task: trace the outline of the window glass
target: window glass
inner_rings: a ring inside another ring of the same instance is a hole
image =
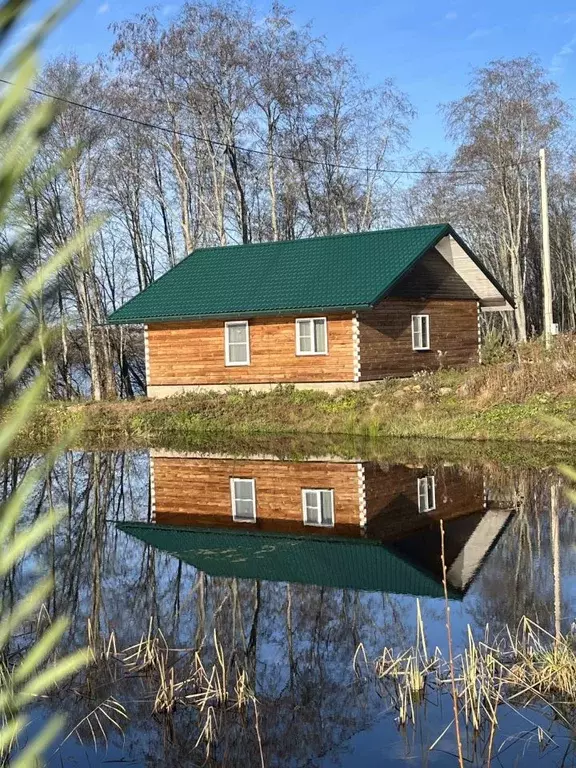
[[[434,476],[429,476],[418,479],[418,505],[420,514],[432,511],[436,508],[435,499],[435,480]]]
[[[315,353],[326,353],[326,321],[323,319],[319,319],[314,321],[314,331]]]
[[[429,315],[412,315],[412,345],[414,350],[424,350],[429,349],[430,345],[429,330]]]
[[[256,520],[255,493],[255,482],[251,479],[240,479],[236,478],[231,480],[232,506],[233,516],[235,520],[252,521]]]
[[[428,316],[423,315],[421,318],[421,344],[424,348],[429,346],[429,334],[428,332],[429,320]]]
[[[310,319],[296,319],[297,354],[326,354],[327,350],[327,324],[325,318],[314,318]]]
[[[299,342],[299,352],[313,352],[312,326],[312,322],[308,320],[303,320],[298,322]]]
[[[303,502],[304,521],[307,525],[330,526],[334,526],[334,498],[332,489],[304,489],[302,494]]]
[[[225,325],[226,359],[226,363],[230,365],[249,364],[249,331],[247,322],[232,322]]]
[[[306,522],[318,524],[319,520],[319,516],[318,495],[316,491],[306,491],[305,496],[305,504]]]
[[[229,361],[233,363],[238,363],[247,362],[247,349],[245,344],[231,344],[229,347]]]
[[[321,503],[321,520],[322,524],[329,525],[333,525],[333,494],[331,490],[320,491]]]
[[[421,343],[420,324],[418,316],[413,316],[412,319],[413,348],[417,349],[422,346]]]
[[[229,325],[229,341],[231,344],[242,343],[246,343],[246,333],[247,329],[246,325],[242,324],[243,325]]]

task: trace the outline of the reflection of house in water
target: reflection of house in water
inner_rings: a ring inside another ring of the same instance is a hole
[[[448,589],[451,597],[462,597],[508,521],[511,511],[491,510],[481,475],[449,466],[430,467],[319,459],[291,462],[267,458],[202,457],[159,452],[151,457],[151,487],[154,524],[124,523],[119,528],[191,564],[210,575],[287,582],[308,583],[324,586],[442,597],[441,532],[439,520],[443,520]]]

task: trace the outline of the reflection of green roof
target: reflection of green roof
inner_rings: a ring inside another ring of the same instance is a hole
[[[287,535],[254,531],[172,526],[130,522],[117,524],[118,529],[170,554],[212,576],[308,584],[329,587],[434,597],[443,597],[443,586],[430,575],[394,553],[380,542],[372,540],[306,535]],[[461,598],[461,594],[449,588],[449,597],[457,599]]]

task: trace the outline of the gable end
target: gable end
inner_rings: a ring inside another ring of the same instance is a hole
[[[428,251],[405,276],[400,279],[390,291],[389,295],[399,298],[422,299],[478,299],[477,295],[458,273],[441,255],[434,247]]]
[[[512,311],[514,307],[513,300],[478,260],[454,231],[441,238],[436,244],[436,249],[446,261],[461,277],[470,287],[478,298],[481,310],[486,312],[493,311]]]

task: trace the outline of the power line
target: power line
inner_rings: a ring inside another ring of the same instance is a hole
[[[209,138],[163,126],[157,124],[120,114],[45,92],[38,89],[27,87],[27,91],[33,94],[108,117],[127,122],[143,127],[221,147],[226,151],[236,150],[242,152],[299,163],[303,162],[312,165],[328,167],[335,169],[358,171],[368,173],[384,173],[402,175],[435,175],[470,174],[500,170],[514,166],[504,166],[493,169],[488,167],[446,170],[442,169],[395,169],[332,163],[308,158],[296,158],[292,156],[258,149],[245,147],[220,140]],[[14,83],[1,77],[0,82],[7,85],[14,85]],[[531,160],[525,163],[536,162]]]

